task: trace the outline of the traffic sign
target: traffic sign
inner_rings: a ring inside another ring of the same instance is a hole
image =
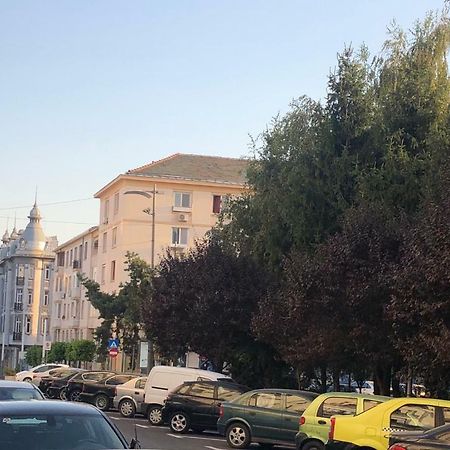
[[[118,354],[118,349],[113,347],[114,348],[110,348],[109,352],[109,356],[112,357],[116,357]]]
[[[118,338],[112,339],[114,338],[110,338],[108,341],[108,345],[107,346],[108,350],[113,348],[118,349],[119,347],[119,340]]]

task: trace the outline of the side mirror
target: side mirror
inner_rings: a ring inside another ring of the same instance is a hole
[[[128,448],[133,449],[140,449],[141,447],[139,442],[136,438],[132,438],[130,443],[130,447]]]

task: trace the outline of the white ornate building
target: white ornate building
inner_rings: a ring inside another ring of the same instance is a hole
[[[3,236],[0,248],[0,340],[1,350],[0,363],[5,367],[15,368],[23,360],[24,354],[28,347],[34,345],[41,345],[50,340],[51,287],[55,257],[54,249],[58,246],[56,237],[46,237],[42,228],[40,211],[35,203],[29,215],[29,222],[25,229],[17,231],[15,226],[10,235],[8,229]]]

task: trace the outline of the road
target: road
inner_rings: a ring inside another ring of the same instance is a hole
[[[124,435],[129,443],[134,434],[134,425],[136,425],[136,430],[142,449],[157,450],[230,450],[224,439],[216,433],[206,432],[199,434],[190,433],[182,435],[173,434],[167,426],[155,427],[150,425],[147,420],[138,416],[134,419],[127,419],[122,417],[119,413],[109,411],[108,415]],[[261,447],[254,443],[250,448],[255,450]],[[286,447],[275,447],[280,450]]]

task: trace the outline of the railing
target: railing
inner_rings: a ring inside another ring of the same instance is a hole
[[[22,340],[22,333],[20,332],[13,332],[13,339],[14,341],[18,341]]]
[[[14,310],[17,311],[23,311],[23,303],[14,303]]]

